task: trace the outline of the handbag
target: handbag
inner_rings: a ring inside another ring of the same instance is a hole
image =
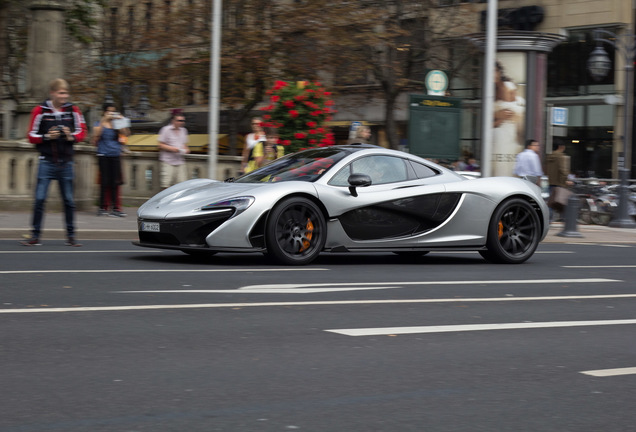
[[[554,209],[560,209],[567,206],[570,197],[572,193],[569,189],[562,187],[558,186],[553,188],[550,194],[548,201],[548,206]]]

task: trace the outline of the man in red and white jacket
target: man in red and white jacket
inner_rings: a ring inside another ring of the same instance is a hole
[[[81,111],[74,105],[69,102],[69,85],[64,79],[55,79],[50,84],[50,98],[32,110],[28,138],[40,152],[32,222],[32,235],[30,239],[20,243],[26,246],[36,246],[41,245],[40,238],[45,206],[49,185],[52,180],[58,180],[64,205],[67,236],[67,246],[82,246],[75,240],[75,205],[73,195],[73,179],[74,175],[73,164],[74,144],[83,141],[87,132],[87,127]]]

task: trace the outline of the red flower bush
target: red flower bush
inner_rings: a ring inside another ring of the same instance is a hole
[[[335,103],[330,99],[331,93],[325,91],[322,85],[318,82],[304,82],[304,86],[278,80],[267,93],[270,97],[270,105],[260,109],[263,111],[264,127],[278,127],[280,143],[284,145],[286,153],[290,153],[317,146],[322,147],[336,144],[333,134],[329,133],[325,123],[332,119],[332,115],[337,111],[331,108]]]

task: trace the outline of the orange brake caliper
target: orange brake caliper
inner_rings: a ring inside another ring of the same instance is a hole
[[[498,227],[498,238],[501,239],[503,235],[503,223],[500,221],[499,220]]]
[[[314,226],[310,219],[307,220],[306,228],[307,232],[306,237],[302,242],[302,246],[299,251],[299,252],[303,252],[304,251],[310,247],[310,241],[312,238],[313,234]]]

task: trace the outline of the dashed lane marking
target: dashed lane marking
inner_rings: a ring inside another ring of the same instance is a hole
[[[606,369],[598,370],[583,371],[580,373],[587,375],[598,377],[609,377],[627,375],[632,375],[636,374],[636,367],[629,367],[625,368]]]
[[[591,268],[636,268],[636,265],[572,265],[570,266],[561,266],[564,268],[574,268],[572,269],[581,268],[586,268],[584,269]]]
[[[552,322],[532,322],[510,323],[484,324],[460,325],[426,326],[396,327],[370,328],[338,329],[324,330],[328,332],[350,336],[371,336],[394,335],[413,334],[436,333],[502,330],[532,329],[543,328],[557,328],[570,327],[593,326],[624,325],[636,324],[636,319],[627,319],[625,320],[578,321]]]

